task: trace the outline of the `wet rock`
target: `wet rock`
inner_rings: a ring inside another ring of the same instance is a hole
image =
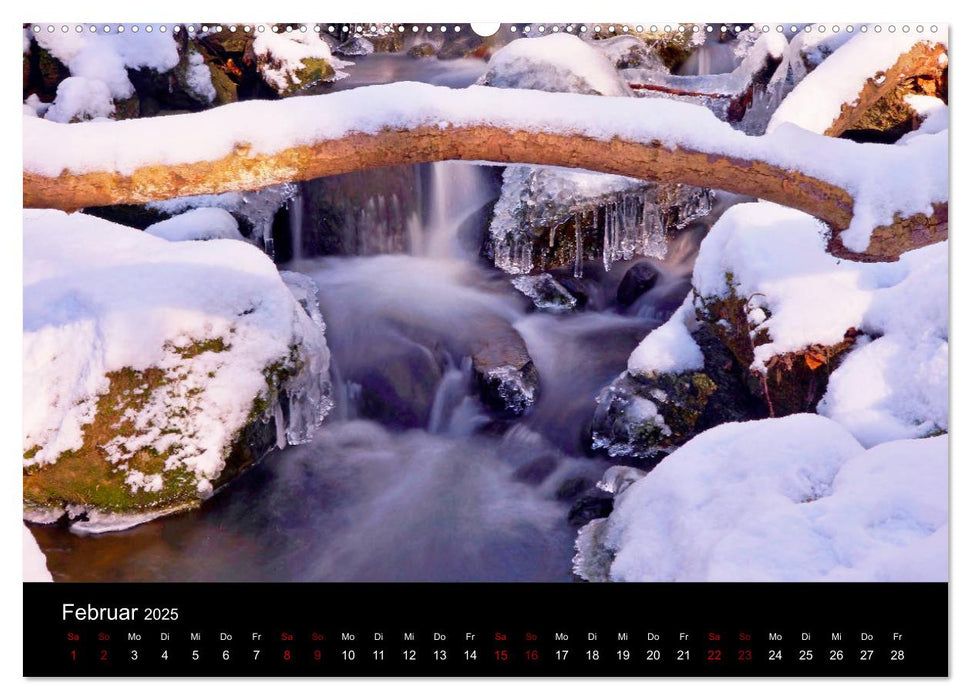
[[[565,312],[574,310],[577,305],[577,299],[562,285],[548,273],[533,276],[525,275],[512,278],[511,282],[516,289],[531,299],[537,309],[555,312]]]
[[[590,489],[579,496],[570,507],[567,520],[570,525],[577,527],[585,525],[593,520],[609,516],[613,509],[613,496],[598,489]]]
[[[471,354],[475,373],[483,402],[491,408],[503,414],[515,416],[522,415],[535,403],[539,392],[539,374],[529,354],[522,336],[506,321],[497,317],[490,317],[476,322],[480,334],[471,342]]]
[[[424,58],[434,56],[437,52],[437,48],[432,44],[427,42],[423,42],[413,46],[408,50],[407,55],[413,58]]]
[[[655,266],[648,262],[642,261],[631,266],[625,274],[617,290],[617,302],[625,307],[629,306],[643,294],[654,287],[658,279],[659,274]]]
[[[408,220],[418,215],[420,204],[420,181],[417,166],[399,166],[368,170],[312,180],[301,184],[304,228],[303,237],[304,250],[307,255],[369,255],[407,252],[409,248]]]
[[[428,350],[420,345],[412,343],[402,345],[400,341],[395,345],[393,341],[386,344],[387,352],[372,357],[368,367],[360,369],[355,379],[361,386],[358,408],[360,416],[400,428],[422,428],[427,427],[436,388],[442,376],[441,367]]]
[[[559,486],[555,493],[556,499],[563,501],[573,500],[593,486],[591,480],[585,477],[577,476],[566,478]]]

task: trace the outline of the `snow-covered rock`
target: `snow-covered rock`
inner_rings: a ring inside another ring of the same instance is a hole
[[[65,123],[110,118],[115,114],[115,107],[110,90],[106,84],[99,80],[82,77],[69,77],[58,85],[55,100],[45,112],[44,117],[53,121]]]
[[[174,242],[194,240],[208,240],[220,238],[238,240],[244,240],[240,234],[237,221],[227,210],[215,207],[204,207],[192,209],[147,227],[145,232],[157,237]]]
[[[126,515],[145,520],[145,515],[196,505],[236,471],[258,459],[273,444],[285,443],[290,424],[318,425],[329,408],[328,351],[320,326],[305,313],[266,255],[241,241],[172,242],[91,216],[47,210],[24,211],[24,310],[23,377],[25,386],[23,432],[25,514],[67,510],[72,514],[110,515],[110,529],[126,525]],[[290,400],[287,421],[280,402]]]
[[[947,580],[947,437],[891,442],[866,451],[841,425],[819,415],[802,414],[783,418],[722,425],[698,435],[617,497],[612,515],[589,524],[579,533],[575,572],[589,580],[642,581],[716,581]]]
[[[629,90],[611,61],[593,46],[575,36],[563,33],[537,38],[526,38],[513,41],[495,53],[490,59],[486,73],[478,80],[479,84],[505,88],[514,88],[610,96],[629,95]]]
[[[116,27],[110,27],[107,31],[87,32],[38,32],[33,36],[39,45],[68,67],[72,76],[102,82],[108,89],[113,99],[125,99],[134,95],[134,88],[129,79],[128,70],[146,68],[162,73],[169,71],[179,63],[179,56],[175,37],[170,33],[139,31],[118,32]]]
[[[285,96],[323,81],[331,81],[347,76],[340,69],[349,64],[333,57],[329,44],[314,32],[273,32],[268,30],[257,34],[253,44],[253,51],[256,57],[259,71],[266,83],[280,95]]]
[[[23,527],[23,582],[52,582],[52,576],[47,567],[46,558],[32,534],[25,524]]]
[[[700,418],[714,392],[673,394],[666,386],[695,386],[702,375],[722,390],[719,401],[731,386],[729,405],[721,404],[716,414],[724,420],[733,413],[724,409],[734,402],[743,416],[758,417],[757,405],[769,416],[816,410],[847,427],[865,447],[896,439],[922,437],[948,430],[948,242],[909,252],[893,263],[863,263],[838,259],[826,252],[826,236],[817,219],[768,202],[736,205],[725,212],[702,243],[693,271],[691,295],[667,322],[647,335],[629,358],[628,371],[601,393],[594,426],[594,444],[615,454],[643,456],[679,444],[695,426],[679,420],[685,416]],[[673,434],[658,429],[659,421],[682,427]],[[661,402],[651,393],[659,390],[665,395]],[[706,348],[699,347],[698,337],[706,338]]]

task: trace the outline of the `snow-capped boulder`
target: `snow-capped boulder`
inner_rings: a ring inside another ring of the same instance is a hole
[[[617,496],[611,516],[590,523],[578,534],[575,572],[589,580],[638,581],[827,581],[831,580],[900,581],[947,580],[947,436],[892,442],[867,450],[840,424],[818,415],[803,414],[777,419],[725,424],[698,435]]]
[[[277,445],[303,441],[329,410],[328,350],[321,328],[301,307],[267,256],[250,244],[233,240],[174,242],[87,215],[47,210],[24,210],[24,376],[23,487],[25,518],[47,522],[66,512],[81,530],[118,529],[159,515],[196,506],[218,486]]]
[[[252,45],[252,52],[256,59],[258,69],[264,80],[277,94],[284,97],[305,90],[323,82],[336,80],[347,75],[340,71],[347,63],[333,57],[329,44],[314,32],[277,32],[265,31],[257,35]]]
[[[785,415],[816,410],[845,425],[866,447],[890,440],[927,436],[948,430],[947,242],[906,253],[895,263],[862,263],[835,258],[827,252],[825,232],[813,217],[770,203],[734,205],[719,219],[702,244],[693,270],[692,292],[679,311],[666,323],[650,333],[630,357],[627,371],[601,394],[594,429],[594,444],[613,454],[645,456],[670,450],[701,429],[728,420]],[[704,395],[691,394],[682,399],[664,386],[698,382],[698,374],[706,376],[713,390]],[[677,419],[686,412],[695,419],[689,425]]]

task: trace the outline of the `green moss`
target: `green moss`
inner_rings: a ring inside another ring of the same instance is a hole
[[[171,452],[161,454],[150,448],[143,449],[130,456],[129,467],[148,475],[163,474],[163,486],[160,492],[133,491],[125,481],[128,471],[117,467],[108,460],[102,446],[118,435],[131,436],[136,432],[130,421],[124,419],[125,411],[141,409],[154,392],[167,382],[165,374],[155,367],[142,371],[127,368],[108,374],[109,390],[99,397],[94,420],[85,426],[82,445],[79,449],[62,453],[54,463],[32,468],[23,477],[23,498],[25,507],[40,508],[62,508],[69,504],[84,504],[105,512],[129,512],[160,508],[178,504],[191,504],[198,501],[194,475],[182,467],[164,471],[166,461]]]
[[[307,89],[325,80],[332,78],[335,74],[335,69],[323,58],[303,58],[302,62],[303,66],[288,76],[288,86],[280,92],[281,96],[288,96]]]

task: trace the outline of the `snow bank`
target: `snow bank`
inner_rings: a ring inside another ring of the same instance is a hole
[[[580,135],[604,141],[615,138],[644,143],[658,141],[666,146],[767,162],[781,167],[797,169],[845,188],[855,199],[854,218],[842,241],[851,251],[865,250],[874,226],[892,223],[893,215],[932,214],[931,204],[948,199],[948,140],[946,131],[903,145],[860,144],[823,137],[786,124],[768,136],[754,137],[739,133],[700,106],[670,101],[478,87],[456,89],[413,83],[396,83],[278,101],[236,103],[198,113],[105,123],[60,124],[24,116],[24,171],[56,178],[64,170],[76,173],[111,171],[127,174],[146,164],[168,165],[221,159],[245,142],[253,154],[271,154],[290,148],[359,133],[373,134],[385,129],[441,128],[484,125],[516,130]]]
[[[595,47],[575,36],[567,34],[552,34],[544,37],[519,39],[509,43],[491,57],[486,72],[479,80],[479,84],[503,88],[516,88],[551,92],[593,94],[608,96],[622,96],[631,94],[611,60]]]
[[[46,557],[41,550],[32,534],[25,524],[23,527],[23,582],[52,582],[53,579],[46,565]]]
[[[919,43],[948,45],[947,29],[944,25],[938,32],[924,32],[916,37],[912,34],[869,31],[857,34],[843,44],[798,84],[780,105],[772,117],[767,128],[769,134],[786,121],[821,135],[839,116],[843,104],[855,104],[861,89],[868,80],[888,70],[900,56]]]
[[[594,522],[581,532],[577,569],[595,578],[597,562],[605,559],[597,544],[615,557],[599,575],[618,581],[726,581],[947,580],[947,437],[889,443],[866,452],[844,428],[829,419],[807,413],[784,418],[721,425],[695,437],[620,495],[609,519]]]
[[[307,316],[287,288],[270,259],[252,245],[230,240],[175,243],[90,216],[46,210],[24,211],[23,383],[31,390],[24,393],[23,442],[26,469],[55,462],[64,451],[82,448],[85,426],[94,420],[99,397],[109,389],[108,374],[128,368],[139,371],[157,367],[167,378],[140,406],[120,419],[132,427],[100,446],[117,468],[129,471],[127,483],[132,491],[157,489],[156,479],[129,469],[130,455],[148,447],[166,457],[163,475],[176,468],[193,475],[199,494],[205,497],[222,469],[227,448],[250,420],[256,397],[268,398],[267,368],[279,362],[302,366],[308,382],[326,382],[328,353],[320,328]]]
[[[860,266],[874,288],[858,327],[874,340],[862,339],[831,375],[827,391],[817,408],[818,412],[840,422],[867,446],[890,440],[918,437],[949,429],[949,377],[948,242],[943,242],[901,255],[899,262],[874,268]]]
[[[187,211],[147,227],[144,232],[172,242],[195,240],[208,240],[220,238],[238,240],[245,240],[240,233],[236,219],[225,209],[213,207],[204,207]]]
[[[108,31],[99,31],[95,33],[57,32],[41,32],[33,35],[38,44],[67,66],[73,76],[100,81],[106,85],[114,99],[124,99],[132,96],[134,89],[128,78],[127,69],[149,68],[160,73],[171,70],[178,64],[179,58],[176,41],[170,33],[138,31],[127,31],[119,33],[114,27]]]

